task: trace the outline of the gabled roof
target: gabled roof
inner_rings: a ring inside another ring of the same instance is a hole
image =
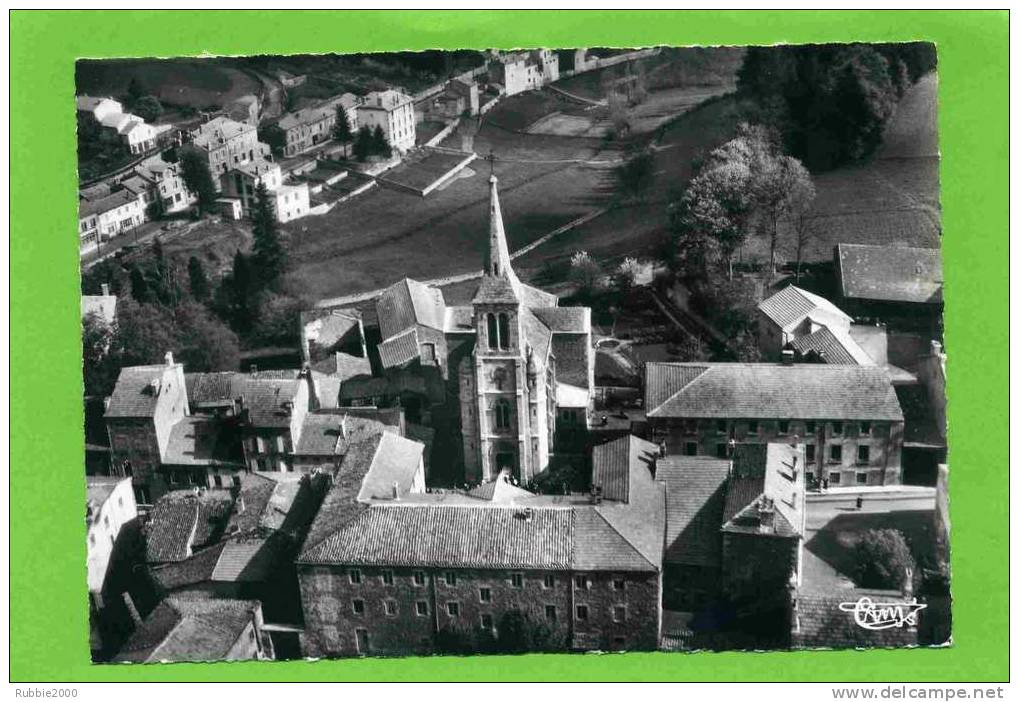
[[[903,416],[888,376],[881,367],[812,364],[725,363],[647,363],[645,377],[645,392],[648,418],[720,418],[870,420],[902,421]]]
[[[882,301],[924,303],[940,303],[942,299],[943,276],[941,251],[937,249],[918,248],[897,246],[877,246],[839,243],[836,247],[836,264],[838,268],[842,295],[846,298]]]
[[[383,340],[388,339],[407,330],[415,325],[421,325],[440,331],[445,328],[445,304],[441,290],[410,279],[406,278],[392,285],[380,294],[376,301],[376,308]]]
[[[84,200],[79,202],[79,218],[95,215],[100,215],[138,201],[138,195],[127,189],[121,189],[99,199],[93,200]]]
[[[769,297],[758,304],[758,309],[784,331],[796,326],[809,316],[814,315],[827,315],[843,321],[848,324],[852,321],[851,317],[823,297],[791,285]]]
[[[386,340],[378,346],[378,350],[381,363],[384,368],[397,368],[420,357],[417,331],[416,327],[412,327]]]
[[[200,548],[217,540],[224,530],[232,508],[233,498],[228,490],[180,490],[165,494],[154,505],[147,528],[146,545],[146,562],[153,563],[183,561]]]
[[[587,307],[545,307],[531,309],[535,316],[540,320],[555,334],[585,334],[591,332],[591,310]]]
[[[245,377],[239,384],[238,393],[243,402],[243,408],[248,412],[248,420],[253,427],[289,427],[293,411],[287,407],[287,403],[294,403],[303,379],[277,379]]]
[[[392,499],[394,489],[399,497],[405,495],[412,490],[414,478],[422,464],[424,445],[396,434],[384,432],[376,435],[367,441],[356,445],[344,460],[361,460],[362,456],[358,453],[363,447],[365,456],[371,454],[369,470],[363,480],[358,499],[364,501],[373,500]]]
[[[726,486],[730,464],[728,460],[699,456],[669,456],[658,461],[656,479],[666,484],[666,513],[665,562],[670,563],[714,567],[719,566],[721,553],[721,528]]]
[[[592,486],[600,486],[603,499],[624,502],[629,502],[631,483],[643,472],[650,474],[653,469],[655,460],[659,454],[659,447],[653,443],[631,435],[627,435],[613,441],[595,446],[592,453]]]
[[[822,325],[816,331],[796,339],[791,344],[793,349],[803,355],[814,354],[825,363],[832,364],[857,365],[874,365],[874,361],[849,333],[838,327],[831,328]]]
[[[239,442],[219,419],[198,415],[184,416],[173,426],[161,461],[162,465],[187,466],[220,466],[225,465],[244,466]]]
[[[154,414],[160,395],[171,388],[164,385],[164,378],[169,367],[163,363],[158,365],[125,367],[121,369],[119,376],[105,413],[106,418],[150,418]],[[174,382],[175,374],[165,380],[168,384]],[[175,368],[183,368],[178,363]]]
[[[386,431],[394,431],[394,428],[372,419],[343,414],[331,414],[311,413],[306,416],[294,454],[302,456],[330,456],[343,455],[350,445],[368,440]]]
[[[516,500],[521,500],[533,498],[534,494],[513,484],[503,475],[496,479],[473,488],[466,493],[471,497],[497,503],[510,503]]]
[[[133,633],[116,657],[114,661],[139,663],[162,661],[172,662],[185,661],[215,661],[224,659],[238,640],[255,620],[262,605],[256,601],[200,598],[169,597],[161,602]]]

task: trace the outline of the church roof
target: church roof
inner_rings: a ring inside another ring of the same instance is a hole
[[[380,294],[376,302],[379,324],[383,339],[388,339],[403,332],[417,324],[441,331],[445,328],[445,303],[441,290],[408,278],[392,285]]]

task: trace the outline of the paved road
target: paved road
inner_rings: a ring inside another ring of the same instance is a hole
[[[862,514],[884,514],[896,512],[919,511],[933,511],[935,507],[934,489],[930,489],[929,494],[911,492],[899,495],[894,493],[864,493],[862,509],[856,510],[856,493],[847,494],[844,498],[832,499],[831,492],[819,499],[812,495],[807,498],[807,531],[814,531],[824,528],[830,521],[840,516]]]

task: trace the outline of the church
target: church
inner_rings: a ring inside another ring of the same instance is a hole
[[[490,224],[488,245],[481,281],[472,301],[472,318],[476,341],[472,353],[463,357],[459,365],[459,394],[465,475],[468,482],[487,482],[506,472],[525,484],[547,467],[555,442],[557,423],[586,426],[593,403],[594,354],[592,344],[590,307],[558,307],[558,297],[521,282],[512,267],[498,196],[497,177],[490,177]]]

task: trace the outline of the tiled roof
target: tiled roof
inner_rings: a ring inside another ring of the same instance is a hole
[[[376,308],[383,339],[388,339],[418,324],[442,331],[445,325],[445,304],[441,290],[410,279],[406,278],[383,291],[376,300]]]
[[[527,308],[521,307],[519,314],[524,338],[526,342],[532,349],[534,360],[538,363],[540,368],[544,368],[551,348],[552,332]]]
[[[406,331],[388,339],[378,346],[378,351],[383,368],[391,368],[398,367],[419,357],[418,337],[416,327],[411,327]]]
[[[219,419],[198,415],[185,416],[173,426],[161,461],[162,465],[188,466],[230,465],[243,466],[243,457],[240,450],[240,444]]]
[[[379,421],[345,414],[329,414],[313,413],[306,416],[299,440],[294,452],[297,455],[343,455],[349,445],[365,441],[391,429]]]
[[[198,598],[169,597],[161,602],[132,634],[114,660],[118,662],[143,662],[215,661],[224,659],[254,619],[261,605],[256,601]]]
[[[309,125],[326,120],[335,116],[335,107],[327,107],[317,106],[286,113],[278,120],[278,125],[282,130],[287,130],[304,125]]]
[[[843,602],[855,602],[865,595],[875,602],[901,602],[904,598],[900,593],[854,589],[840,589],[837,593],[806,592],[802,590],[796,594],[795,625],[792,633],[793,645],[798,648],[858,648],[914,646],[918,644],[917,627],[909,625],[879,630],[868,630],[855,624],[852,613],[839,610],[839,604]]]
[[[852,337],[849,333],[839,328],[831,328],[822,325],[812,333],[795,339],[791,345],[794,350],[804,355],[812,353],[825,362],[831,364],[858,365],[873,365],[874,361],[867,353]]]
[[[473,319],[473,306],[450,306],[446,308],[446,315],[444,329],[445,333],[472,333],[475,331]]]
[[[105,413],[106,418],[149,418],[153,416],[160,394],[168,389],[163,386],[165,372],[169,367],[162,365],[122,367]],[[173,382],[172,378],[166,382]]]
[[[902,413],[887,374],[880,367],[813,364],[724,363],[704,364],[678,364],[648,363],[646,367],[645,396],[648,417],[791,419],[874,420],[902,421]]]
[[[656,479],[666,484],[666,533],[665,562],[672,563],[714,567],[719,565],[721,552],[721,528],[725,494],[725,486],[729,473],[729,461],[715,458],[671,456],[658,461]]]
[[[500,503],[508,503],[516,500],[531,499],[534,494],[513,484],[503,477],[493,480],[475,487],[468,491],[469,496],[477,499]]]
[[[302,312],[301,317],[302,326],[308,334],[309,340],[324,349],[330,349],[352,332],[357,332],[362,316],[358,310],[351,308],[340,308],[336,309],[318,309]]]
[[[254,126],[232,120],[221,116],[199,126],[192,134],[194,145],[205,150],[212,150],[221,146],[232,139],[242,134],[257,130]]]
[[[350,451],[344,461],[364,460],[358,449],[364,448],[364,457],[371,453],[370,468],[362,483],[362,488],[358,496],[359,500],[392,499],[394,485],[398,495],[403,496],[411,490],[412,484],[422,460],[424,445],[396,434],[383,432],[365,442],[357,445]],[[369,446],[374,446],[374,451],[369,450]]]
[[[790,285],[759,303],[758,309],[782,329],[786,329],[796,326],[807,317],[818,312],[832,316],[848,323],[852,321],[848,315],[826,299],[808,291]]]
[[[723,530],[730,533],[761,534],[761,502],[767,498],[763,495],[759,495],[723,525]],[[773,509],[774,520],[772,529],[768,534],[776,536],[793,538],[800,535],[781,512]]]
[[[557,333],[552,334],[552,353],[555,357],[555,374],[558,381],[590,390],[592,375],[594,349],[592,348],[590,336],[586,334]]]
[[[284,379],[278,380],[246,377],[238,389],[243,401],[243,408],[248,412],[248,420],[254,427],[288,427],[293,413],[285,407],[285,403],[294,403],[300,384],[305,381],[298,379]]]
[[[734,477],[729,482],[726,488],[725,503],[722,519],[723,524],[729,521],[750,504],[764,492],[764,476],[757,477]]]
[[[191,553],[216,540],[223,531],[229,518],[233,500],[228,490],[208,490],[197,493],[193,489],[169,492],[159,499],[154,506],[147,526],[146,549],[146,559],[150,564],[185,560]]]
[[[279,539],[270,538],[260,538],[232,539],[226,542],[212,571],[207,579],[214,582],[257,582],[266,580],[277,563],[277,556],[283,551]]]
[[[925,303],[941,303],[943,278],[941,251],[933,249],[893,246],[877,246],[839,243],[836,248],[836,263],[840,272],[842,297],[870,300]]]
[[[514,303],[519,301],[512,281],[505,277],[484,275],[481,280],[471,303],[481,304]]]
[[[387,111],[391,111],[399,107],[412,102],[412,98],[410,96],[393,89],[387,89],[389,90],[372,92],[366,95],[363,102],[358,105],[358,109],[382,109]]]
[[[554,333],[576,333],[581,334],[591,332],[591,310],[587,307],[544,307],[531,309],[536,317],[540,320]]]
[[[205,373],[185,373],[185,381],[190,404],[197,406],[209,404],[232,404],[236,396],[234,392],[234,379],[240,375],[233,372],[209,372]]]
[[[371,370],[369,358],[356,356],[341,352],[336,352],[321,360],[311,364],[311,370],[330,376],[340,381],[364,375],[370,375]]]
[[[592,453],[592,485],[601,486],[603,499],[624,502],[629,502],[631,478],[641,470],[647,472],[653,470],[654,462],[659,453],[659,446],[634,436],[628,435],[607,443],[595,446]]]
[[[804,527],[804,486],[802,469],[805,461],[802,446],[780,443],[763,444],[738,444],[734,450],[732,478],[728,484],[723,519],[723,531],[756,534],[766,533],[786,537],[799,537]],[[761,502],[767,499],[774,514],[773,528],[765,533],[761,529]]]
[[[149,568],[149,573],[154,581],[165,591],[169,592],[185,588],[209,581],[227,542],[220,541],[181,561],[168,562]]]
[[[92,215],[102,214],[119,208],[134,202],[138,201],[138,195],[127,189],[120,189],[100,199],[88,201],[83,200],[79,202],[79,219]]]

